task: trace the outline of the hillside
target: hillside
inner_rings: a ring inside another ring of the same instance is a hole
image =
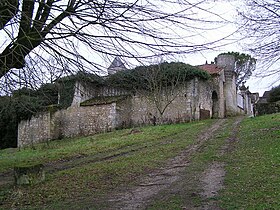
[[[101,134],[84,138],[66,139],[54,141],[45,144],[33,145],[33,147],[20,150],[14,149],[0,150],[0,209],[9,209],[13,208],[26,209],[121,209],[193,209],[197,208],[214,209],[272,209],[280,206],[280,179],[277,175],[280,171],[279,163],[280,159],[280,114],[251,118],[240,117],[216,120],[209,120],[183,124],[145,127],[135,129],[119,130],[109,133]],[[13,186],[13,167],[30,165],[43,163],[46,171],[46,181],[32,186]]]

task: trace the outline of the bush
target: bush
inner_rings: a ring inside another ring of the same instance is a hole
[[[57,87],[53,84],[45,84],[37,90],[33,90],[28,88],[24,88],[14,91],[11,96],[0,96],[0,149],[17,146],[17,137],[18,123],[22,120],[26,120],[31,118],[35,113],[46,110],[46,107],[52,104],[56,104],[58,96],[57,95]]]
[[[268,102],[275,102],[280,101],[280,85],[276,87],[271,89],[270,93],[269,94]]]

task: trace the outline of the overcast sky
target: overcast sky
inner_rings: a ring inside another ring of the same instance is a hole
[[[205,24],[202,22],[194,26],[194,30],[189,31],[187,30],[176,29],[169,26],[172,31],[187,38],[186,40],[195,45],[219,40],[228,37],[220,42],[211,45],[210,50],[197,52],[192,54],[176,55],[173,61],[179,61],[193,65],[199,65],[203,64],[207,61],[209,64],[220,53],[232,51],[243,53],[248,53],[242,47],[242,42],[241,37],[238,33],[234,33],[238,27],[235,23],[237,20],[236,6],[242,7],[241,3],[244,2],[237,0],[210,0],[206,1],[205,5],[198,5],[203,7],[201,10],[188,10],[190,15],[197,14],[199,18],[209,21],[217,21],[221,24]],[[275,80],[275,76],[264,78],[258,78],[253,75],[251,79],[245,84],[250,86],[250,92],[259,92],[261,96],[264,91],[271,89],[271,86]],[[87,55],[84,55],[88,59],[100,60],[100,62],[104,67],[108,67],[114,58],[112,57],[99,57],[93,54],[85,48],[78,44],[77,46],[84,49],[81,51]],[[257,74],[263,70],[258,64],[256,70]],[[3,40],[8,39],[7,35],[0,34],[0,36]],[[170,62],[172,59],[159,58]],[[5,43],[2,43],[1,50],[5,47]],[[167,8],[171,10],[175,10],[179,8]],[[197,0],[191,0],[189,1],[197,2]],[[137,65],[137,62],[132,64]],[[157,62],[161,60],[155,61],[152,62]],[[277,83],[273,84],[277,86]],[[169,29],[167,28],[163,30]],[[193,35],[197,33],[197,35]]]
[[[184,56],[185,62],[194,65],[204,64],[207,60],[209,64],[219,54],[225,52],[234,51],[242,53],[249,53],[243,47],[242,43],[247,41],[241,39],[241,35],[237,33],[236,35],[230,36],[226,43],[230,43],[232,39],[232,44],[228,44],[224,46],[209,51],[203,52],[199,52],[193,55]],[[232,21],[232,24],[229,23],[218,29],[213,31],[208,31],[207,34],[209,34],[209,39],[216,39],[217,37],[221,37],[235,31],[238,27],[233,23],[238,20],[237,16],[236,7],[241,6],[240,1],[234,0],[232,1],[215,1],[215,6],[213,11],[220,14],[223,17],[230,22]],[[262,96],[264,91],[270,90],[271,88],[276,86],[280,84],[277,76],[273,75],[269,77],[263,77],[259,74],[264,71],[264,67],[257,62],[257,67],[254,73],[251,77],[246,83],[245,85],[248,86],[251,92],[259,92],[260,96]]]

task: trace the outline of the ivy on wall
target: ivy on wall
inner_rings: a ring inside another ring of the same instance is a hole
[[[0,96],[0,149],[17,146],[17,135],[18,123],[22,120],[26,120],[31,118],[31,116],[41,111],[45,111],[49,109],[48,105],[57,103],[57,90],[55,84],[45,84],[36,90],[33,90],[28,88],[24,88],[14,91],[11,96]]]
[[[179,83],[183,83],[196,77],[205,80],[209,79],[210,75],[208,73],[193,66],[179,62],[173,62],[169,63],[165,62],[157,65],[143,66],[137,67],[131,70],[120,71],[115,74],[105,77],[101,77],[97,75],[79,72],[75,75],[64,77],[52,84],[45,84],[36,90],[24,88],[14,91],[11,96],[0,96],[0,149],[8,147],[15,147],[17,142],[17,126],[20,121],[28,119],[37,112],[45,111],[49,111],[53,112],[59,108],[66,108],[70,106],[73,99],[76,80],[87,86],[93,88],[97,88],[107,86],[114,88],[121,88],[132,91],[138,89],[148,91],[150,91],[151,83],[152,82],[154,86],[159,85],[171,86]],[[99,103],[108,103],[114,100],[119,100],[119,98],[114,98],[110,97],[99,99]],[[94,102],[90,100],[83,104],[85,106]],[[58,95],[60,96],[59,101],[59,105],[57,105],[58,99]]]
[[[210,75],[206,72],[196,67],[180,62],[173,62],[169,63],[165,62],[157,65],[144,66],[140,66],[133,69],[129,69],[121,71],[106,77],[101,77],[97,75],[93,74],[83,73],[81,72],[75,75],[69,76],[61,79],[56,83],[58,83],[60,98],[60,107],[65,108],[69,107],[73,99],[75,82],[77,81],[81,82],[85,86],[89,86],[92,88],[98,88],[104,86],[115,88],[119,88],[124,89],[129,91],[140,90],[144,90],[149,91],[151,87],[151,81],[155,87],[163,84],[163,83],[167,86],[172,86],[174,82],[182,84],[196,77],[206,80],[210,78]]]
[[[114,74],[109,76],[106,80],[106,84],[114,87],[128,89],[128,90],[139,89],[147,90],[150,86],[152,82],[156,86],[164,83],[167,86],[172,86],[174,82],[178,83],[178,82],[182,84],[196,77],[206,80],[210,78],[210,76],[207,72],[202,70],[198,68],[184,63],[178,62],[173,62],[169,63],[165,62],[157,65],[143,66],[137,67],[131,70],[120,71]]]
[[[106,84],[104,78],[95,74],[91,74],[82,72],[80,72],[75,75],[64,77],[57,81],[58,90],[60,98],[59,99],[59,107],[64,108],[70,107],[73,99],[75,89],[75,85],[76,81],[78,81],[82,83],[82,84],[89,85],[92,87],[100,87]]]

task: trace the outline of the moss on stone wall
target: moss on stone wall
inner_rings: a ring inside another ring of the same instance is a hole
[[[123,100],[127,98],[129,96],[98,96],[100,97],[96,97],[85,101],[80,104],[82,106],[86,106],[99,105],[108,104],[119,101],[119,100]]]
[[[58,80],[59,94],[60,98],[59,99],[59,103],[61,107],[66,108],[70,106],[72,102],[74,94],[74,90],[75,82],[76,82],[75,78],[69,77],[64,77],[66,78],[62,78],[59,82]]]

